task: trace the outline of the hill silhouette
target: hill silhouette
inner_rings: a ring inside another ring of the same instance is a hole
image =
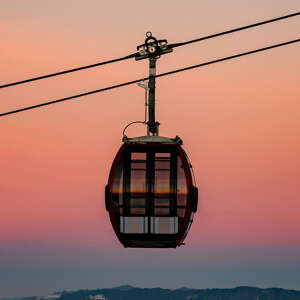
[[[267,288],[265,289],[253,287],[243,286],[230,289],[191,289],[185,287],[173,290],[160,288],[139,288],[128,285],[124,285],[117,287],[92,290],[65,291],[61,292],[57,292],[47,296],[41,297],[29,297],[19,298],[16,300],[97,300],[175,300],[300,300],[300,291],[277,288]]]

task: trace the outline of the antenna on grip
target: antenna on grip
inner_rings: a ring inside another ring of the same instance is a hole
[[[156,66],[156,60],[162,55],[168,53],[173,52],[173,48],[168,45],[167,40],[158,40],[153,36],[151,32],[147,32],[146,35],[145,43],[137,47],[138,53],[135,59],[138,60],[145,59],[149,58],[149,81],[148,86],[149,90],[148,103],[148,120],[147,124],[148,128],[148,133],[152,133],[152,135],[158,135],[158,128],[160,123],[155,121],[155,88]]]

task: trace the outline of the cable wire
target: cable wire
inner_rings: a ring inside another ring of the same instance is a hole
[[[150,77],[146,77],[135,80],[119,84],[88,92],[75,95],[68,97],[35,105],[26,107],[19,109],[3,113],[0,114],[0,118],[1,117],[12,114],[45,106],[77,98],[93,94],[98,93],[117,88],[137,83],[144,80],[148,80]],[[193,69],[220,62],[240,57],[256,53],[275,48],[295,43],[300,42],[300,38],[295,40],[292,40],[284,43],[276,44],[262,48],[230,56],[218,59],[203,63],[183,68],[155,75],[156,78],[167,76],[173,74],[184,71]]]
[[[282,20],[300,15],[300,12],[296,12],[296,13],[291,14],[275,18],[263,21],[249,25],[240,27],[226,31],[210,35],[202,37],[188,41],[179,43],[171,44],[170,43],[169,47],[172,48],[178,47],[197,42],[205,40],[224,35],[251,28],[255,27]]]
[[[135,124],[139,123],[140,124],[147,124],[147,122],[145,121],[134,121],[132,122],[131,122],[124,127],[122,134],[123,137],[125,137],[125,133],[127,128],[132,125]]]
[[[90,65],[84,66],[63,71],[50,74],[32,78],[20,81],[10,83],[2,85],[0,85],[0,88],[5,88],[26,83],[43,79],[52,77],[69,73],[82,70],[99,66],[116,62],[136,57],[140,54],[134,53],[123,57]],[[184,42],[172,44],[169,45],[169,48],[173,48],[178,47],[197,42],[205,40],[224,35],[243,30],[263,25],[269,23],[274,22],[293,17],[298,16],[300,12],[295,13],[267,20],[253,24],[241,27],[226,31],[199,38]]]
[[[247,55],[253,54],[259,52],[260,52],[271,49],[287,45],[294,43],[300,42],[300,39],[295,39],[297,40],[294,40],[278,44],[276,44],[266,47],[250,51],[234,55],[222,58],[207,62],[191,66],[168,72],[156,75],[155,77],[161,77],[173,74],[184,71],[189,70],[200,67],[216,63],[232,59]]]
[[[124,128],[122,133],[123,139],[126,135],[125,134],[127,128],[134,124],[140,123],[138,124],[145,124],[143,125],[147,124],[147,113],[148,99],[147,92],[148,88],[146,86],[145,91],[145,117],[144,121],[135,121],[131,122],[124,127],[126,128]],[[142,85],[140,86],[144,87]],[[143,84],[144,82],[141,83]],[[147,84],[148,86],[148,83]]]
[[[87,69],[112,63],[117,62],[136,57],[139,54],[136,53],[123,57],[102,62],[90,65],[79,67],[63,71],[45,75],[28,79],[11,83],[5,84],[0,86],[0,88],[4,88],[22,84],[26,83],[43,79],[52,77],[69,73],[81,70]]]

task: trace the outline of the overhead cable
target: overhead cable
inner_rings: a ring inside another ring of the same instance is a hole
[[[140,54],[134,53],[123,57],[106,61],[85,66],[75,68],[46,75],[36,77],[20,81],[10,83],[2,85],[0,85],[0,88],[5,88],[26,83],[39,80],[48,78],[73,72],[91,68],[124,60],[137,57]],[[295,13],[291,14],[271,19],[245,26],[222,32],[202,37],[188,41],[179,43],[171,44],[168,45],[169,48],[173,48],[178,47],[197,42],[209,39],[220,36],[247,29],[255,27],[274,22],[282,20],[300,15],[300,11]]]
[[[226,31],[210,35],[202,37],[188,41],[179,43],[170,44],[169,47],[173,48],[178,47],[197,42],[213,38],[224,35],[229,34],[251,28],[256,27],[270,23],[283,20],[289,18],[294,17],[300,15],[300,11],[295,13],[283,16],[276,18],[270,19],[256,23],[249,25],[240,27]]]
[[[222,58],[207,62],[191,66],[168,72],[156,75],[155,77],[161,77],[173,74],[184,71],[189,70],[196,68],[201,67],[212,64],[228,60],[244,56],[271,49],[287,45],[294,43],[300,42],[300,39],[295,39],[297,40],[293,40],[286,42],[278,44],[276,44],[266,47],[250,51],[234,55]]]
[[[63,71],[45,75],[28,79],[16,82],[5,84],[0,86],[0,88],[4,88],[8,87],[22,84],[26,83],[43,79],[52,77],[69,73],[82,70],[100,66],[108,64],[125,60],[136,57],[137,53],[136,53],[123,57],[102,62],[80,67],[75,68]]]
[[[171,71],[155,75],[156,78],[162,77],[181,72],[197,68],[216,63],[236,58],[256,53],[275,48],[295,43],[300,42],[300,39],[296,39],[278,44],[276,44],[262,48],[242,53],[222,58],[203,63]],[[119,84],[88,92],[75,95],[68,97],[39,104],[22,108],[15,110],[3,113],[0,114],[0,117],[28,110],[30,110],[44,106],[46,106],[57,103],[89,95],[102,92],[113,89],[129,85],[143,81],[149,79],[149,77],[145,77],[139,79]]]

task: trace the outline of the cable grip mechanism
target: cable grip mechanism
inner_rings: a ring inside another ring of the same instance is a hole
[[[158,135],[159,131],[158,130],[160,123],[155,121],[155,92],[156,86],[155,88],[156,66],[156,60],[162,55],[168,53],[173,52],[173,48],[168,43],[166,39],[157,40],[157,38],[153,36],[149,30],[146,35],[145,43],[137,47],[138,52],[135,58],[137,60],[145,59],[149,59],[149,71],[148,94],[148,118],[147,125],[148,129],[147,131],[147,135]]]
[[[158,40],[154,37],[150,31],[149,30],[146,34],[146,36],[145,43],[141,45],[137,46],[138,54],[134,59],[139,60],[144,59],[152,57],[157,57],[167,53],[173,52],[173,50],[172,46],[168,45],[168,43],[166,39]]]

